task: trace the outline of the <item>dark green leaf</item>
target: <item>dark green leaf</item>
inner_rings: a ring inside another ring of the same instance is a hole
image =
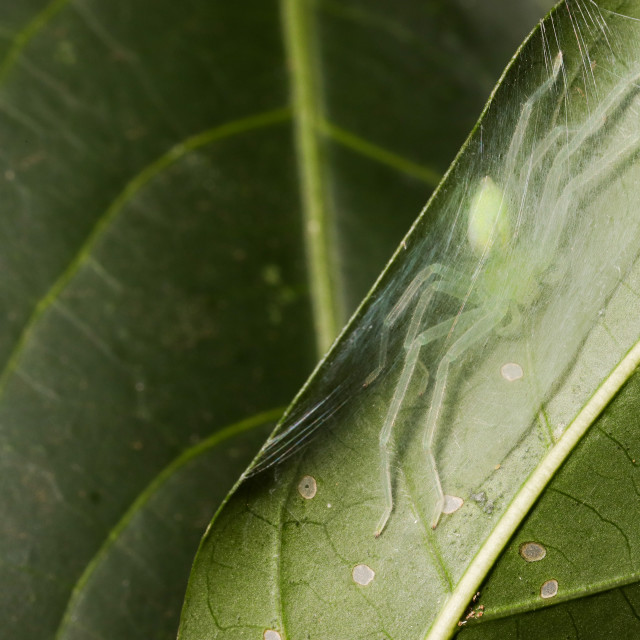
[[[2,305],[0,402],[1,546],[0,608],[5,636],[15,638],[84,637],[172,638],[196,540],[217,503],[239,476],[265,432],[261,424],[292,396],[317,358],[315,327],[321,314],[312,312],[304,237],[309,225],[301,208],[300,174],[306,167],[294,141],[291,76],[279,3],[269,0],[241,4],[207,0],[143,2],[139,0],[6,0],[0,4],[0,125],[2,136],[2,213],[0,298]],[[368,288],[463,139],[508,55],[538,15],[534,2],[488,21],[484,5],[473,12],[462,2],[318,3],[311,30],[324,77],[313,97],[326,106],[319,128],[329,263],[319,265],[321,274],[333,274],[331,324],[337,329]],[[255,425],[255,433],[223,431],[229,424]]]

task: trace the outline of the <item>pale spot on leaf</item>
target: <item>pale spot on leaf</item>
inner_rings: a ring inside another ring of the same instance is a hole
[[[460,497],[449,495],[444,495],[444,503],[442,511],[445,514],[451,514],[455,512],[462,507],[464,501]]]
[[[316,481],[312,476],[306,475],[300,481],[298,485],[298,491],[302,497],[308,500],[313,498],[316,494],[317,490],[317,485]]]
[[[505,363],[501,368],[501,374],[504,379],[508,382],[513,382],[523,378],[524,372],[522,368],[519,364],[515,363]]]
[[[519,549],[519,553],[524,560],[528,562],[535,562],[543,559],[546,555],[546,548],[542,544],[535,542],[526,542],[521,545]]]
[[[558,592],[558,583],[556,579],[552,579],[547,581],[541,586],[540,593],[541,598],[547,599],[556,596]]]
[[[358,584],[364,586],[368,585],[375,577],[375,572],[371,568],[364,564],[359,564],[354,567],[352,573],[353,580]]]

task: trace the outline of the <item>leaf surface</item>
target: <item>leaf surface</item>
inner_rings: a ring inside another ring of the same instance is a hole
[[[635,637],[638,633],[638,568],[640,523],[637,508],[639,474],[638,470],[640,442],[638,424],[640,376],[636,373],[598,419],[518,530],[484,584],[478,602],[484,606],[482,619],[471,618],[460,637],[484,639],[519,634],[523,638],[542,638],[552,630],[569,638]],[[544,557],[527,562],[522,552],[531,541],[545,549]],[[550,579],[558,582],[557,596],[546,599],[540,597],[541,586]]]
[[[235,491],[204,538],[193,570],[181,625],[180,638],[263,637],[451,637],[486,574],[563,461],[574,454],[578,442],[638,365],[638,223],[636,209],[640,139],[636,116],[640,62],[638,16],[626,2],[562,3],[522,47],[452,169],[329,355],[307,383],[255,465],[256,473]],[[495,616],[520,608],[535,609],[556,597],[553,585],[509,591],[498,580],[514,580],[512,570],[494,575],[493,600],[485,606]],[[603,560],[589,577],[579,577],[572,593],[591,592],[617,582],[620,569]],[[467,210],[477,206],[479,221],[489,223],[488,239],[468,245]],[[493,200],[498,199],[513,218],[503,241],[496,237]],[[636,520],[633,514],[624,522],[607,522],[619,540],[609,553],[616,558]],[[499,196],[477,197],[488,176],[496,182]],[[439,485],[449,499],[442,514]],[[555,482],[541,503],[559,492]],[[597,516],[602,511],[573,499]]]
[[[309,224],[300,179],[304,163],[296,145],[296,108],[279,3],[262,0],[243,4],[190,0],[181,3],[89,0],[7,0],[0,4],[0,128],[2,135],[0,281],[3,321],[0,337],[0,466],[2,493],[0,599],[4,633],[12,638],[75,637],[172,637],[195,541],[218,501],[234,483],[264,436],[265,414],[289,400],[317,359],[317,315],[307,256]],[[408,3],[401,14],[391,2],[374,5],[326,3],[313,8],[323,26],[313,37],[323,45],[326,79],[315,97],[328,108],[316,126],[323,171],[321,185],[331,212],[323,212],[329,250],[319,274],[331,276],[332,324],[338,328],[367,289],[461,142],[507,54],[519,39],[514,23],[530,21],[533,10],[505,24],[498,39],[472,28],[459,8],[451,6],[437,22],[434,4]],[[426,122],[432,144],[426,145],[410,129]],[[449,71],[460,56],[473,63],[473,72]],[[223,431],[246,423],[255,426],[255,434]],[[447,90],[434,99],[433,86],[452,78]],[[442,114],[454,109],[457,116],[442,129]],[[377,98],[393,82],[393,101]],[[488,53],[482,62],[473,60],[478,47]]]

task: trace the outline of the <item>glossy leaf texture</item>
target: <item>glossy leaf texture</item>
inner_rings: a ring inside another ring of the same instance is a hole
[[[520,48],[447,176],[336,344],[295,400],[248,475],[215,518],[196,557],[181,623],[181,638],[391,637],[448,638],[472,620],[478,627],[462,633],[484,633],[484,619],[518,613],[634,580],[633,547],[625,542],[638,520],[628,507],[634,460],[629,448],[607,477],[627,479],[615,494],[623,503],[609,513],[578,497],[583,480],[570,490],[558,490],[565,468],[536,508],[535,501],[567,458],[571,465],[606,457],[610,442],[624,442],[623,436],[595,437],[624,400],[616,399],[596,427],[594,421],[632,375],[640,357],[638,311],[640,236],[637,202],[640,179],[640,16],[634,3],[606,0],[599,2],[562,2]],[[528,513],[533,522],[557,520],[563,547],[580,544],[582,516],[573,529],[563,517],[568,508],[555,499],[560,492],[609,526],[618,539],[608,558],[628,554],[617,565],[602,558],[587,572],[560,580],[546,558],[552,556],[539,534],[523,541],[515,531]],[[529,559],[546,549],[521,590],[510,586],[519,570],[511,546],[486,586],[487,603],[467,611],[479,587],[513,534]],[[622,408],[620,415],[630,438],[634,428]],[[577,444],[588,431],[596,450]],[[525,617],[507,629],[518,634]]]
[[[316,18],[306,46],[323,71],[311,103],[322,107],[314,124],[325,210],[319,221],[326,235],[312,239],[302,178],[310,165],[297,147],[296,85],[311,77],[311,67],[294,76],[282,3],[264,0],[240,4],[220,1],[64,0],[5,0],[0,3],[0,220],[0,303],[2,307],[0,402],[0,607],[4,636],[18,638],[174,638],[191,560],[207,522],[318,358],[318,325],[338,328],[370,285],[463,140],[507,56],[537,17],[536,2],[524,3],[521,11],[500,10],[500,22],[451,2],[309,3]],[[310,244],[327,257],[316,271],[329,282],[328,319],[320,319],[309,264]]]

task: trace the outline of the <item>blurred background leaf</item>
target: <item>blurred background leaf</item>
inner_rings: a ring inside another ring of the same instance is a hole
[[[158,2],[89,0],[0,2],[0,99],[2,226],[0,249],[2,317],[0,399],[1,607],[7,638],[173,638],[191,559],[207,521],[330,340],[368,289],[462,143],[513,50],[549,6],[550,2],[385,1],[309,3],[314,19],[304,43],[316,81],[312,98],[322,133],[315,138],[322,195],[321,236],[313,236],[302,178],[309,167],[296,145],[295,61],[289,56],[278,2],[255,0],[240,5],[219,1]],[[316,282],[308,258],[314,248],[326,257],[316,271],[330,284],[326,335],[320,339]]]

